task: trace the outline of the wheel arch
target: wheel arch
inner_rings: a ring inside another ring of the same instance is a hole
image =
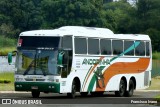
[[[80,92],[81,87],[81,83],[79,78],[77,77],[76,77],[72,80],[76,82],[76,91],[79,92]]]

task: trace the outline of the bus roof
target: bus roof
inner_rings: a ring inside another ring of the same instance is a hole
[[[49,30],[38,30],[26,31],[21,33],[20,36],[58,36],[71,35],[81,37],[87,37],[102,38],[106,38],[121,39],[142,40],[150,40],[149,36],[148,35],[138,34],[114,34],[110,29],[104,28],[91,27],[75,26],[64,26],[57,29]]]

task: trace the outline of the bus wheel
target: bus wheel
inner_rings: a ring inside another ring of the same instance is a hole
[[[82,92],[80,93],[82,97],[86,97],[88,94],[88,92]]]
[[[125,94],[126,97],[131,97],[133,95],[134,91],[134,83],[132,79],[129,81],[129,91],[126,91]]]
[[[119,97],[123,97],[126,91],[126,85],[124,80],[122,78],[119,85],[119,91],[115,91],[115,95]]]
[[[74,80],[72,84],[72,89],[71,93],[67,93],[67,96],[71,98],[75,98],[76,94],[76,82]]]
[[[34,98],[38,98],[40,94],[41,93],[37,90],[32,90],[32,97]]]

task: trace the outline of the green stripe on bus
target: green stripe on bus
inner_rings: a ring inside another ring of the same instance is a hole
[[[89,86],[88,86],[88,93],[89,91],[93,91],[94,84],[96,83],[96,80],[98,80],[98,77],[96,76],[96,74],[94,74],[91,80]],[[101,73],[102,71],[105,68],[105,66],[100,66],[99,69]],[[98,82],[98,81],[97,82]]]
[[[90,69],[91,71],[92,66],[91,66],[88,71],[83,82],[82,88],[83,90],[84,84],[84,83],[86,80],[87,74],[88,76]]]
[[[88,92],[92,92],[93,90],[94,85],[96,81],[96,75],[94,74],[92,78],[88,87],[88,91],[87,89]]]

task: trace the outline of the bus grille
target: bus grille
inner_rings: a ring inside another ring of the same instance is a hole
[[[45,79],[24,79],[27,81],[45,81]]]

